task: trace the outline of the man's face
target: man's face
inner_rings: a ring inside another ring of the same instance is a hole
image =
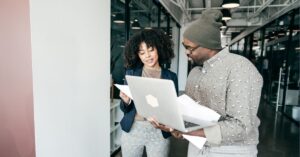
[[[186,49],[186,54],[189,59],[190,60],[191,60],[193,64],[199,65],[203,65],[204,62],[210,58],[209,53],[210,49],[204,48],[200,46],[185,38],[184,38],[182,43]]]

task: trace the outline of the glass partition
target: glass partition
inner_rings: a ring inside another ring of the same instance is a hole
[[[170,69],[177,74],[178,74],[179,55],[179,50],[180,42],[179,38],[180,34],[180,28],[178,24],[177,24],[173,18],[172,18],[170,22],[169,35],[172,40],[173,40],[174,46],[174,52],[175,56],[173,60],[172,59],[171,67]]]
[[[299,90],[300,90],[299,68],[300,54],[300,40],[299,42],[300,36],[300,22],[299,11],[298,9],[295,13],[294,18],[294,23],[292,27],[291,34],[289,45],[288,49],[289,53],[288,57],[287,76],[287,83],[285,95],[284,109],[284,113],[288,115],[291,118],[299,122],[300,120],[300,99],[299,101],[300,94]]]
[[[299,76],[300,68],[299,61],[300,63],[300,21],[299,8],[297,8],[288,12],[272,21],[264,26],[252,32],[238,41],[230,45],[230,52],[242,55],[246,57],[253,62],[262,75],[264,80],[262,96],[266,101],[269,104],[277,111],[281,111],[285,115],[299,124],[300,118],[300,80]]]
[[[244,38],[242,39],[238,42],[238,54],[243,55],[244,53],[245,39]]]
[[[125,4],[120,1],[116,0],[113,0],[111,4],[111,51],[110,70],[112,78],[113,83],[123,84],[124,72],[124,68],[123,53],[126,41],[125,36]],[[112,91],[112,97],[115,98],[119,98],[119,92],[117,88],[113,86],[112,85],[113,90]]]
[[[130,35],[132,35],[137,32],[143,29],[148,29],[157,28],[158,22],[158,15],[159,9],[157,5],[153,1],[149,0],[150,1],[131,1],[129,5],[130,7],[130,24],[131,22],[130,31]]]
[[[178,62],[178,53],[179,43],[178,45],[180,35],[179,30],[180,30],[179,26],[167,11],[163,8],[159,2],[155,0],[143,1],[138,1],[134,0],[130,1],[124,0],[112,0],[111,3],[111,66],[110,70],[111,74],[113,83],[123,84],[124,76],[124,48],[127,41],[126,40],[127,34],[131,36],[135,33],[144,29],[155,29],[160,28],[173,39],[174,43],[174,51],[176,55],[172,62],[175,65],[168,64],[164,66],[167,68],[171,68],[172,65],[172,71],[177,72]],[[129,31],[126,31],[126,20],[125,16],[126,2],[129,2]],[[112,98],[119,98],[119,90],[113,86]]]
[[[259,62],[263,59],[261,58],[262,56],[262,46],[263,48],[262,42],[263,44],[262,39],[262,30],[257,30],[259,31],[254,32],[253,36],[252,45],[252,54],[250,56],[251,59],[256,66],[256,67],[261,67],[261,62]],[[257,69],[260,70],[259,68]]]
[[[162,29],[166,34],[170,34],[170,32],[168,30],[168,24],[169,26],[168,21],[168,19],[170,23],[169,15],[166,13],[166,10],[162,8],[161,10],[160,19],[159,18],[160,22],[160,29]]]
[[[282,110],[281,109],[283,104],[282,101],[287,72],[287,57],[288,53],[287,49],[288,43],[288,29],[290,25],[290,15],[286,15],[279,18],[274,22],[267,27],[266,26],[266,31],[268,40],[266,41],[267,49],[267,55],[269,60],[270,58],[270,79],[269,86],[270,90],[269,97],[271,104],[275,105],[276,111]]]
[[[230,52],[233,53],[238,54],[238,42],[234,43],[234,44],[230,46]]]

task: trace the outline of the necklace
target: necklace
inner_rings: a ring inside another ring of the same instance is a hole
[[[161,68],[157,69],[153,69],[147,68],[144,67],[142,72],[142,76],[145,77],[156,78],[160,78],[161,76]]]

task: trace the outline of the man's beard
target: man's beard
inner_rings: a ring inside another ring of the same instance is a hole
[[[188,60],[191,64],[193,66],[203,66],[203,62],[201,61],[196,61],[189,57]]]
[[[188,61],[192,67],[199,66],[203,66],[203,62],[196,62],[191,58],[189,58]]]

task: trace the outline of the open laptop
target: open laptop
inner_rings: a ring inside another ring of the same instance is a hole
[[[174,84],[171,80],[150,78],[141,77],[133,76],[126,75],[126,79],[129,86],[130,91],[134,101],[136,109],[139,114],[144,117],[153,117],[157,119],[160,123],[180,131],[184,132],[188,132],[199,129],[206,126],[202,126],[189,122],[185,122],[181,113],[179,109],[177,98],[176,90],[175,89]]]

